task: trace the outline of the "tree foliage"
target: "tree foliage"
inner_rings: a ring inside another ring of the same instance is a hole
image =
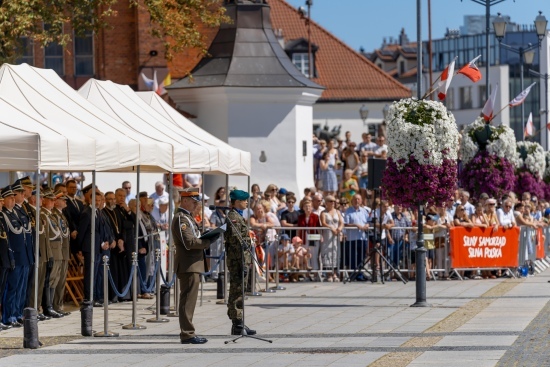
[[[0,62],[13,62],[22,52],[21,38],[25,37],[43,46],[56,42],[64,46],[71,41],[73,33],[68,31],[72,29],[77,36],[91,30],[96,32],[103,28],[109,27],[109,18],[117,15],[113,7],[119,0],[0,0]],[[204,52],[205,46],[198,24],[214,27],[230,20],[224,14],[225,8],[221,6],[220,0],[129,0],[130,6],[144,8],[149,12],[151,21],[151,34],[163,40],[166,52],[166,56],[169,60],[173,55],[185,48],[194,47],[201,48]]]

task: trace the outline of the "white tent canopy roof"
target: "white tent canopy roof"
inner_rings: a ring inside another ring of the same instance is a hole
[[[31,170],[39,169],[44,170],[58,170],[62,171],[73,170],[95,170],[95,140],[78,134],[70,129],[63,131],[50,127],[51,123],[29,109],[25,110],[0,96],[0,132],[0,144],[5,150],[14,143],[6,138],[5,132],[15,129],[38,135],[39,139],[38,146],[34,152],[25,153],[19,146],[12,150],[8,157],[0,157],[3,167],[7,160],[23,160],[32,159]],[[21,168],[19,164],[11,165],[11,170],[30,170]],[[32,157],[26,157],[27,153]]]
[[[18,65],[4,64],[0,69],[0,93],[6,100],[15,102],[23,108],[33,110],[63,131],[72,130],[81,136],[93,138],[96,144],[95,152],[81,152],[96,157],[96,171],[132,171],[136,165],[141,165],[143,171],[172,171],[172,145],[156,141],[143,135],[137,134],[119,121],[104,113],[81,96],[60,78],[53,70],[35,68],[26,64]]]
[[[218,149],[208,145],[204,146],[199,144],[183,131],[160,115],[136,96],[130,87],[117,84],[110,81],[102,81],[90,78],[79,90],[80,94],[107,114],[125,124],[130,128],[159,140],[168,142],[174,146],[174,172],[202,172],[216,170],[218,166]]]
[[[1,121],[5,120],[3,113],[0,122],[0,128],[2,132],[0,136],[0,171],[7,171],[21,170],[26,171],[35,171],[38,167],[39,160],[40,138],[38,134],[30,132],[20,129],[11,127],[10,125],[4,125]]]
[[[136,92],[130,91],[141,98],[145,102],[161,115],[191,136],[197,141],[219,148],[220,152],[219,170],[227,174],[250,175],[251,169],[251,154],[247,152],[231,147],[230,145],[204,130],[185,117],[166,102],[156,93],[152,91],[148,92]]]

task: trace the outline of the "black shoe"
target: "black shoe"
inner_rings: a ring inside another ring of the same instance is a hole
[[[42,321],[46,320],[46,316],[43,314],[38,314],[37,317],[38,321]]]
[[[64,315],[61,314],[56,312],[53,308],[47,308],[44,314],[53,318],[62,318]]]
[[[17,322],[23,325],[24,324],[24,320],[21,318],[17,318]]]
[[[241,320],[235,320],[234,319],[233,324],[231,331],[231,335],[242,335],[243,328]],[[256,331],[247,327],[248,326],[244,325],[245,334],[248,335],[255,335]]]
[[[5,324],[14,328],[17,328],[22,327],[22,324],[16,321],[15,322],[11,322],[7,324]]]
[[[196,336],[188,339],[182,340],[181,339],[181,344],[203,344],[207,342],[208,340],[205,338],[204,338]]]
[[[9,329],[12,327],[7,325],[6,325],[0,322],[0,329],[5,330]]]
[[[67,316],[71,314],[71,312],[60,310],[54,310],[58,313],[64,315],[62,316]]]
[[[103,307],[103,303],[102,303],[98,301],[94,301],[93,306],[94,307]]]

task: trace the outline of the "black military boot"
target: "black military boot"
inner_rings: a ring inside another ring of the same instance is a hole
[[[44,314],[53,318],[61,318],[65,315],[63,315],[57,312],[53,309],[52,303],[55,291],[55,289],[53,288],[46,287],[44,290],[46,301],[46,309],[44,310]]]
[[[233,320],[233,324],[231,332],[231,335],[242,335],[243,325],[242,320]],[[248,326],[244,325],[244,328],[246,335],[255,335],[256,331],[247,327]]]

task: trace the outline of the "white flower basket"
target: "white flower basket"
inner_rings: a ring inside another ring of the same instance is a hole
[[[545,152],[543,148],[539,143],[535,142],[523,141],[519,141],[517,144],[518,164],[515,166],[518,168],[525,168],[541,180],[544,176],[546,168],[546,156]]]
[[[454,117],[441,102],[408,98],[393,103],[390,107],[388,113],[387,137],[388,143],[388,157],[392,158],[400,169],[409,161],[409,158],[412,154],[421,165],[430,165],[441,166],[444,159],[456,160],[458,155],[458,147],[459,135]],[[419,120],[419,124],[408,122],[415,119]]]
[[[516,149],[516,141],[514,131],[509,127],[502,125],[498,126],[488,125],[491,131],[491,135],[487,143],[486,149],[489,153],[502,158],[506,158],[517,167],[520,163],[519,156]],[[472,136],[474,132],[486,128],[486,123],[482,117],[478,117],[473,123],[466,125],[462,132],[462,138],[460,148],[461,157],[464,164],[467,164],[476,155],[480,148],[477,142],[473,138]]]

